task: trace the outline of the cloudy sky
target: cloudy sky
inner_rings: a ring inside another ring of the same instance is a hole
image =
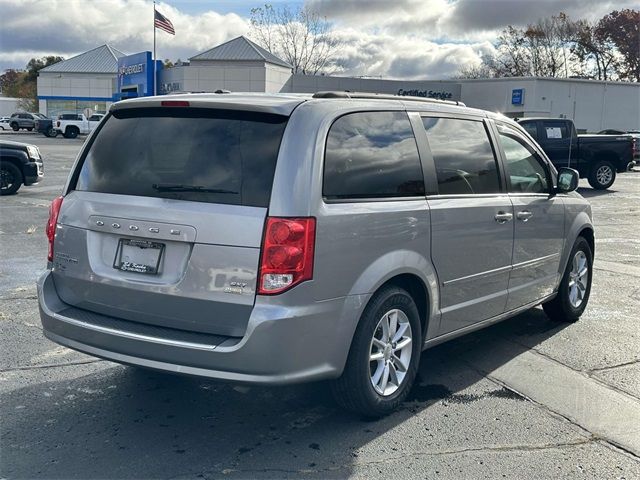
[[[158,30],[158,57],[183,60],[236,36],[250,33],[249,17],[251,9],[269,3],[276,5],[285,3],[294,7],[306,4],[319,12],[329,20],[342,43],[338,56],[339,73],[347,75],[367,75],[388,78],[450,78],[462,66],[478,63],[481,53],[492,51],[492,44],[501,30],[508,25],[523,26],[540,18],[564,11],[574,18],[596,19],[615,9],[637,8],[637,0],[314,0],[287,1],[283,0],[257,1],[243,0],[169,0],[157,2],[157,8],[174,23],[176,31],[175,37]],[[0,0],[0,71],[9,68],[23,68],[30,58],[55,54],[67,58],[108,42],[127,54],[152,49],[153,35],[152,23],[153,11],[152,0]]]

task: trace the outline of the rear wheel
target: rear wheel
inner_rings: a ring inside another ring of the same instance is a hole
[[[68,127],[70,128],[67,128],[64,134],[65,138],[75,138],[77,137],[79,132],[77,128],[73,127]]]
[[[601,161],[596,163],[590,171],[588,179],[589,183],[594,189],[603,190],[609,188],[614,183],[616,176],[616,170],[613,164],[608,161]]]
[[[11,163],[6,162],[1,164],[0,169],[0,195],[10,195],[16,193],[22,184],[22,175],[18,167]]]
[[[388,286],[376,293],[363,313],[354,336],[345,369],[341,377],[333,382],[332,389],[336,402],[346,409],[372,417],[378,417],[391,413],[405,398],[414,382],[418,369],[421,351],[421,326],[417,307],[409,293],[399,287]]]
[[[28,128],[26,128],[28,132],[29,130],[29,132],[33,130],[33,127],[27,127]]]
[[[570,254],[568,263],[559,287],[557,297],[543,305],[544,312],[554,321],[566,322],[574,322],[578,320],[586,308],[589,299],[592,280],[592,251],[586,239],[582,237],[578,237]]]

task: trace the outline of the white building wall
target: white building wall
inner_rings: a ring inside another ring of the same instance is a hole
[[[8,97],[4,97],[0,96],[0,117],[7,117],[20,110],[18,106],[20,99],[16,98]]]
[[[490,79],[488,80],[462,80],[462,99],[468,106],[501,112],[512,117],[527,117],[538,116],[554,118],[568,118],[574,120],[577,129],[595,132],[607,128],[625,130],[640,129],[640,85],[636,83],[606,82],[587,80],[561,79]],[[525,89],[524,105],[511,105],[512,89]]]
[[[460,100],[460,84],[455,81],[418,81],[390,80],[370,78],[340,77],[316,75],[318,76],[293,74],[281,91],[297,93],[314,93],[320,91],[349,91],[396,94],[401,90],[407,91],[412,90],[417,90],[426,94],[449,93],[451,100]]]
[[[114,80],[116,76],[115,74],[96,74],[74,73],[54,73],[40,72],[37,81],[37,86],[38,96],[42,96],[98,98],[112,98],[114,91],[115,84]]]
[[[266,77],[265,78],[265,91],[269,93],[277,93],[283,91],[292,74],[291,69],[277,65],[266,63],[265,68]]]
[[[163,70],[160,74],[160,85],[172,84],[171,91],[212,92],[219,89],[224,89],[237,92],[266,92],[266,78],[267,74],[264,62],[228,62],[194,61],[188,66],[180,66]]]

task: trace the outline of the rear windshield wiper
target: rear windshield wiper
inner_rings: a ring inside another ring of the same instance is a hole
[[[194,185],[172,184],[153,184],[152,187],[156,190],[160,192],[202,192],[206,193],[229,194],[237,194],[240,193],[235,191],[222,189],[209,188],[202,186]]]

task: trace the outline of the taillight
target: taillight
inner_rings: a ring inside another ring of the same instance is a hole
[[[257,294],[268,295],[281,293],[304,281],[312,279],[315,241],[315,230],[316,222],[315,218],[289,218],[267,217],[261,254]]]
[[[48,261],[53,261],[54,246],[54,242],[57,222],[59,214],[63,199],[63,197],[56,197],[52,202],[50,206],[49,213],[49,218],[47,222],[46,229],[46,233],[48,240]]]

